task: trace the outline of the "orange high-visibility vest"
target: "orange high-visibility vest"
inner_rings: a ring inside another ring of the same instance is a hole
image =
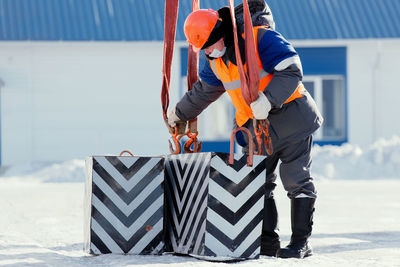
[[[247,104],[242,96],[238,67],[229,61],[227,67],[221,58],[218,58],[214,60],[209,60],[212,69],[214,73],[222,82],[225,89],[228,93],[236,110],[236,122],[239,127],[246,123],[248,120],[253,118],[252,110]],[[261,61],[257,52],[258,62],[260,71],[259,91],[263,91],[272,79],[273,75],[268,73],[263,69]],[[304,91],[304,87],[301,82],[296,91],[283,103],[285,104],[299,97],[303,97],[302,92]],[[266,27],[262,26],[253,27],[256,51],[258,51],[257,35],[259,28]],[[246,69],[246,62],[243,67]]]

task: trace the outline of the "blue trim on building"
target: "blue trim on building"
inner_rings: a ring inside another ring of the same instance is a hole
[[[200,152],[217,152],[230,153],[230,140],[221,140],[219,141],[202,141],[202,151]],[[234,146],[234,154],[236,151],[236,146]]]
[[[164,29],[164,6],[166,1],[160,0],[16,0],[0,0],[0,40],[17,41],[133,41],[162,41]],[[330,0],[266,0],[270,7],[274,16],[277,31],[281,32],[286,39],[348,39],[383,38],[400,38],[400,0],[348,0],[344,1]],[[187,15],[191,12],[191,1],[180,1],[176,40],[185,40],[183,32],[183,24]],[[227,0],[201,0],[201,8],[208,8],[217,9],[228,4]],[[236,0],[235,5],[243,2]]]
[[[345,141],[341,140],[343,141],[314,141],[313,144],[315,145],[324,146],[326,145],[339,146],[347,142],[347,140]]]
[[[331,75],[333,74],[342,75],[346,76],[347,70],[346,64],[347,62],[346,47],[314,47],[310,48],[295,48],[301,59],[304,75],[322,75],[327,74]]]

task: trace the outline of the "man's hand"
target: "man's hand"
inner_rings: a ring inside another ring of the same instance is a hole
[[[175,107],[171,109],[168,115],[168,123],[171,127],[175,127],[176,126],[176,122],[181,121],[179,117],[176,115],[175,111]]]
[[[258,92],[259,97],[253,102],[250,105],[251,108],[255,119],[259,120],[263,120],[267,118],[270,110],[271,110],[271,105],[265,94],[261,91]]]

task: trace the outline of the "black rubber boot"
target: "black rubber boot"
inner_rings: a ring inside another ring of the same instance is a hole
[[[278,224],[278,215],[276,206],[274,198],[266,198],[264,204],[264,214],[262,231],[261,240],[261,250],[260,254],[267,256],[276,256],[277,252],[280,248],[280,244]]]
[[[291,240],[288,246],[279,250],[276,257],[285,258],[302,258],[307,257],[312,255],[312,248],[308,241],[312,231],[313,219],[314,206],[315,200],[314,198],[296,198],[291,200],[291,221],[292,233]]]

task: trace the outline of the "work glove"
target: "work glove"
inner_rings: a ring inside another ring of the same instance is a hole
[[[179,117],[176,115],[175,110],[176,108],[175,107],[171,109],[167,117],[168,117],[168,123],[171,127],[175,127],[176,126],[176,122],[181,121]]]
[[[267,119],[269,112],[271,109],[271,105],[269,101],[265,95],[262,91],[259,91],[258,94],[259,95],[257,99],[255,101],[250,104],[251,109],[253,113],[254,118],[258,120],[262,120]]]

